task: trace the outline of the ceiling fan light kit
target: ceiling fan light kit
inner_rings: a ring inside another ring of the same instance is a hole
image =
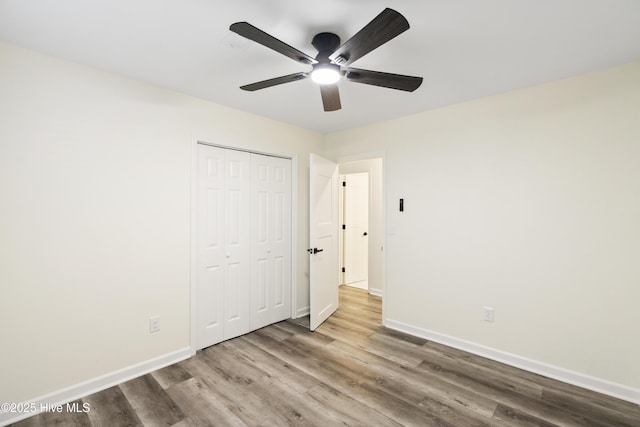
[[[336,34],[325,32],[316,34],[311,43],[318,52],[315,59],[246,22],[238,22],[231,25],[230,30],[245,38],[249,39],[303,64],[312,66],[311,72],[302,72],[274,78],[242,86],[242,90],[253,91],[308,78],[320,85],[320,91],[325,111],[335,111],[341,109],[338,83],[342,75],[347,80],[387,88],[412,92],[420,86],[423,79],[418,77],[352,68],[349,65],[383,44],[389,41],[410,28],[407,20],[397,11],[387,8],[377,16],[344,44],[340,45],[340,39]]]
[[[340,68],[338,65],[329,63],[318,63],[313,66],[313,70],[311,73],[311,78],[315,83],[320,84],[333,84],[339,81],[340,77]]]

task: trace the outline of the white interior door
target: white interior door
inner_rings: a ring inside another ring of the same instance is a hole
[[[310,329],[314,330],[338,308],[339,264],[339,226],[338,222],[339,206],[338,168],[337,164],[312,153],[310,157],[310,318]]]
[[[344,200],[344,261],[343,265],[345,270],[344,277],[344,283],[353,286],[367,289],[368,267],[369,189],[369,174],[365,172],[345,175]]]

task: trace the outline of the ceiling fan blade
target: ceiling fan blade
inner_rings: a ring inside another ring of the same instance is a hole
[[[340,110],[341,106],[339,91],[337,84],[331,84],[329,85],[319,85],[320,87],[321,95],[323,103],[324,110],[325,112]]]
[[[390,8],[386,8],[376,17],[329,56],[330,60],[338,65],[345,66],[353,62],[402,33],[410,28],[408,21],[398,12]]]
[[[252,25],[246,22],[239,22],[232,24],[229,28],[230,30],[246,38],[262,45],[286,56],[298,62],[305,64],[314,64],[318,62],[315,59],[274,37]]]
[[[373,71],[354,68],[348,68],[345,72],[345,77],[349,80],[355,82],[378,86],[394,89],[412,92],[416,90],[423,82],[423,77],[418,77]]]
[[[242,86],[240,88],[247,91],[254,91],[278,85],[282,84],[296,81],[304,79],[308,77],[308,74],[300,72],[301,73],[296,73],[266,80]]]

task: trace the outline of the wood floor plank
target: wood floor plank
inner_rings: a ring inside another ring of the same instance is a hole
[[[295,334],[294,333],[286,330],[287,329],[279,328],[277,324],[273,324],[275,325],[270,325],[259,330],[261,333],[269,336],[279,341],[286,339]],[[308,330],[308,327],[304,329]]]
[[[312,401],[296,399],[295,393],[287,384],[278,377],[273,377],[259,367],[248,362],[243,354],[233,351],[233,347],[227,346],[217,346],[206,353],[207,358],[221,371],[233,379],[234,385],[244,389],[245,393],[251,393],[263,398],[261,412],[277,413],[283,418],[286,425],[327,425],[334,424],[339,421],[332,418],[331,414]]]
[[[382,327],[374,331],[379,334],[385,335],[392,338],[410,343],[415,345],[422,346],[428,341],[423,338],[418,337],[388,328]]]
[[[109,426],[118,427],[143,426],[140,419],[122,391],[118,385],[107,389],[84,398],[82,400],[90,405],[90,410],[88,414],[91,424],[95,426]]]
[[[496,372],[502,375],[510,378],[514,381],[530,384],[537,384],[541,389],[545,386],[543,382],[548,379],[535,373],[526,371],[503,363],[466,352],[462,350],[431,341],[427,341],[423,346],[426,350],[432,350],[432,354],[439,354],[457,360],[466,361],[486,370]]]
[[[293,323],[287,322],[282,322],[274,325],[275,328],[281,328],[292,333],[287,339],[294,337],[300,339],[305,339],[317,342],[318,344],[323,345],[327,344],[333,341],[334,339],[324,334],[320,333],[311,332],[308,328],[304,328],[299,325]]]
[[[351,316],[336,315],[334,314],[321,325],[317,330],[320,332],[329,325],[340,325],[346,330],[356,334],[360,334],[364,336],[370,335],[382,327],[380,323],[371,321],[361,317],[355,316],[355,318]],[[343,339],[349,339],[346,335]]]
[[[344,393],[321,382],[319,385],[307,391],[303,397],[314,400],[328,410],[334,413],[335,417],[341,420],[343,424],[351,426],[402,426],[399,423]]]
[[[417,371],[423,369],[444,378],[448,381],[471,391],[476,391],[494,400],[498,403],[510,408],[520,414],[528,414],[532,416],[536,415],[547,422],[556,425],[591,425],[590,420],[583,416],[565,411],[551,404],[542,401],[542,400],[523,395],[513,390],[505,390],[499,387],[494,387],[492,380],[485,375],[474,375],[453,370],[449,371],[441,367],[425,362],[417,367]]]
[[[303,393],[321,383],[313,377],[258,347],[253,345],[241,337],[239,340],[234,340],[228,344],[244,355],[250,363],[254,363],[270,375],[279,379],[286,384],[293,390],[299,393]]]
[[[554,390],[544,389],[542,397],[543,401],[551,403],[568,411],[583,415],[590,418],[596,418],[603,421],[607,425],[636,427],[640,426],[640,408],[621,409],[616,405],[609,406],[601,404],[600,399],[586,400],[584,397],[577,394],[565,393]],[[609,401],[612,399],[605,399]]]
[[[478,393],[472,392],[445,381],[435,376],[431,377],[428,381],[423,381],[414,370],[390,361],[386,359],[341,341],[335,341],[326,350],[334,350],[344,355],[358,360],[379,376],[394,379],[402,384],[398,387],[412,388],[439,398],[441,402],[454,406],[462,405],[461,410],[469,410],[488,419],[492,417],[497,406],[496,402]]]
[[[245,381],[241,375],[230,375],[218,368],[213,368],[207,357],[202,352],[187,361],[186,368],[192,375],[197,380],[207,386],[229,411],[247,425],[280,425],[284,423],[285,419],[276,413],[261,411],[264,406],[264,397],[257,396],[253,393],[247,391],[240,383]]]
[[[190,379],[191,375],[187,371],[183,369],[181,363],[177,363],[173,365],[171,365],[153,372],[151,374],[162,387],[164,390],[174,385]]]
[[[381,310],[381,304],[373,304],[365,300],[358,300],[355,298],[346,296],[342,296],[341,300],[344,306],[344,310],[341,311],[343,314],[348,315],[358,314],[366,317],[370,319],[374,319],[378,317]]]
[[[423,346],[420,350],[423,358],[422,367],[428,366],[432,371],[454,373],[459,376],[463,376],[474,379],[477,382],[499,391],[510,393],[516,393],[540,400],[544,387],[529,380],[525,380],[514,376],[508,375],[499,370],[486,368],[482,362],[482,358],[478,357],[470,358],[460,358],[434,351],[427,347]]]
[[[333,320],[324,328],[317,330],[333,337],[350,343],[379,356],[406,366],[410,366],[414,367],[419,365],[422,361],[422,357],[416,355],[406,351],[395,345],[390,346],[383,343],[378,342],[373,339],[374,333],[367,335],[358,334],[352,331],[347,327],[343,326],[339,321]]]
[[[338,366],[333,363],[328,363],[311,355],[304,350],[304,346],[288,340],[281,342],[275,341],[271,337],[258,333],[246,335],[246,339],[311,375],[359,401],[365,405],[405,425],[425,425],[427,418],[425,414],[418,410],[412,405],[380,389],[376,390],[357,375],[349,372],[348,368]],[[432,422],[438,421],[436,416]]]
[[[560,398],[572,400],[579,399],[582,403],[588,407],[594,406],[611,410],[624,414],[631,415],[634,419],[640,419],[640,405],[614,398],[594,391],[581,388],[549,378],[541,377],[537,380],[544,388],[543,399],[549,399],[556,400]],[[569,401],[568,406],[572,405]]]
[[[316,331],[330,337],[335,340],[343,340],[365,346],[370,342],[369,336],[372,332],[370,330],[353,325],[346,322],[339,321],[338,319],[329,319]]]
[[[350,286],[341,286],[339,289],[340,297],[340,301],[347,303],[351,301],[359,302],[363,302],[372,307],[377,307],[381,309],[382,303],[382,297],[370,294],[365,290],[359,288],[355,288]]]
[[[343,380],[334,384],[338,389],[351,392],[351,396],[358,399],[361,393],[384,396],[388,405],[391,401],[396,408],[411,407],[417,416],[424,421],[429,419],[441,423],[461,426],[466,425],[479,425],[488,424],[488,420],[479,414],[466,411],[462,408],[454,410],[440,399],[440,395],[430,394],[421,389],[407,387],[400,381],[370,369],[368,364],[362,362],[345,353],[337,352],[333,349],[327,349],[325,342],[308,340],[303,335],[297,335],[282,342],[282,344],[294,346],[295,350],[303,355],[305,361],[313,360],[316,364],[327,368],[338,374]]]
[[[494,414],[494,419],[503,421],[512,425],[516,425],[519,427],[552,427],[557,425],[553,424],[539,418],[508,407],[499,403]]]
[[[176,404],[151,374],[149,374],[120,384],[120,388],[144,425],[167,426],[171,426],[186,418],[183,413]]]
[[[415,381],[405,368],[395,363],[342,342],[336,341],[328,345],[309,349],[315,356],[329,362],[333,366],[347,366],[350,372],[343,373],[346,375],[352,372],[370,387],[377,387],[382,386],[386,392],[392,391],[394,395],[418,408],[423,409],[430,415],[435,415],[454,425],[480,425],[487,424],[496,407],[495,403],[476,394],[467,392],[461,389],[455,390],[453,386],[441,382],[437,385],[433,384],[438,381],[424,382]],[[286,341],[292,341],[299,337],[295,337]]]
[[[227,426],[245,426],[246,424],[238,417],[218,398],[214,392],[201,382],[193,377],[185,381],[178,383],[166,390],[168,394],[188,417],[175,425],[176,427],[182,424],[186,426],[218,426],[222,425]]]

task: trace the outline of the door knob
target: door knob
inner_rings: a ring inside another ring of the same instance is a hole
[[[306,250],[311,254],[316,254],[323,251],[323,249],[313,248]]]
[[[365,232],[364,231],[363,236],[367,236],[368,234],[369,233]]]

